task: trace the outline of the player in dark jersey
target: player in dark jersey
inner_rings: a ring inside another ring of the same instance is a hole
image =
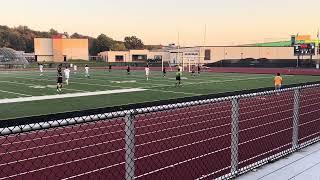
[[[129,64],[127,67],[127,74],[130,75],[130,69],[131,71]]]
[[[166,77],[166,67],[164,67],[163,70],[163,77]]]
[[[57,92],[60,92],[58,93],[62,92],[63,81],[62,66],[63,65],[59,65],[59,67],[57,69]]]
[[[198,72],[199,76],[201,72],[201,68],[199,64],[198,66]]]
[[[175,83],[176,87],[182,86],[181,85],[181,74],[182,74],[179,68],[178,71],[176,73],[176,85]]]
[[[195,77],[196,76],[195,72],[196,74],[195,69],[195,68],[196,67],[192,66],[191,76]]]
[[[112,65],[109,65],[109,71],[110,73],[112,69]]]

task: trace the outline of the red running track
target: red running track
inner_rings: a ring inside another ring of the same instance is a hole
[[[140,115],[135,118],[136,138],[136,169],[135,174],[137,179],[211,179],[221,176],[230,172],[231,156],[230,141],[231,131],[231,103],[228,101],[162,112]],[[0,152],[0,179],[118,179],[125,179],[125,149],[124,133],[125,125],[123,119],[112,119],[97,122],[6,136],[0,138],[1,147]],[[287,92],[276,95],[272,95],[243,99],[239,100],[239,167],[241,168],[292,147],[293,92]],[[300,144],[320,135],[320,111],[318,107],[320,96],[320,89],[313,88],[301,91],[300,132]]]
[[[311,89],[305,89],[301,91],[300,115],[299,132],[299,143],[304,143],[317,137],[319,137],[320,133],[320,89],[318,88],[315,88]]]
[[[262,96],[254,98],[240,100],[239,132],[239,168],[242,168],[288,149],[292,148],[292,137],[293,115],[293,102],[294,104],[293,92],[288,92],[277,95]]]

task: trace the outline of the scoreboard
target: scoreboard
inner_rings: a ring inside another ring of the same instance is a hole
[[[315,43],[303,43],[301,44],[295,44],[294,47],[294,55],[297,56],[311,56],[316,54],[316,48]]]

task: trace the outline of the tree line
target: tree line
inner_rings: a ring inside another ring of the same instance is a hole
[[[101,34],[96,37],[97,38],[84,35],[77,33],[73,33],[71,36],[67,33],[59,33],[56,29],[51,29],[48,31],[37,31],[33,30],[26,26],[20,26],[12,28],[5,26],[0,26],[0,47],[6,47],[14,49],[18,51],[24,51],[28,53],[34,52],[34,38],[49,38],[55,35],[63,34],[69,38],[79,39],[84,38],[88,39],[89,43],[89,51],[90,55],[96,55],[100,52],[112,50],[113,51],[120,51],[134,49],[156,49],[162,47],[159,45],[144,45],[143,41],[135,36],[129,36],[124,38],[124,41],[117,41],[108,36],[104,34]]]

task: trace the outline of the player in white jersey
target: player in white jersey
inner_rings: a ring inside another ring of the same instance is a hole
[[[43,66],[44,65],[40,64],[39,65],[40,76],[43,76]]]
[[[89,69],[88,65],[85,65],[85,77],[90,78]]]
[[[74,74],[78,73],[77,72],[77,65],[75,65],[73,66]]]
[[[149,80],[150,70],[149,66],[147,64],[147,67],[145,69],[146,76],[147,78],[147,82]]]
[[[65,81],[67,86],[69,84],[70,72],[70,71],[67,66],[64,71]]]
[[[181,65],[180,65],[178,66],[179,72],[181,72],[182,75],[183,69]]]

